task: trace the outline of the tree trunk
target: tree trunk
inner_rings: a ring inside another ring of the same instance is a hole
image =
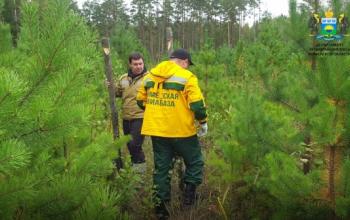
[[[171,27],[167,27],[166,30],[166,35],[167,45],[166,45],[168,56],[170,56],[171,52],[172,54],[173,48],[173,33]]]
[[[326,166],[327,167],[326,172],[323,173],[323,178],[326,183],[327,181],[327,187],[323,188],[321,191],[322,198],[329,202],[331,208],[334,212],[330,213],[329,219],[333,220],[337,219],[336,215],[335,214],[335,204],[337,192],[336,194],[336,188],[339,182],[341,177],[340,173],[341,169],[341,164],[343,152],[341,147],[334,145],[328,145],[325,150]]]
[[[155,38],[151,35],[153,34],[152,30],[153,28],[151,24],[148,25],[149,29],[149,46],[151,55],[154,60],[156,57],[155,52],[154,54],[155,49],[154,51],[154,45],[153,38]]]
[[[14,10],[13,14],[14,18],[14,30],[13,34],[14,32],[13,39],[13,44],[16,48],[17,44],[17,42],[20,29],[19,26],[19,5],[18,5],[16,0],[13,0],[14,6]]]
[[[105,70],[105,75],[110,85],[108,88],[109,96],[109,102],[110,106],[112,123],[113,133],[113,138],[114,140],[119,138],[119,129],[118,124],[119,126],[118,118],[118,114],[115,101],[115,86],[113,78],[112,61],[111,63],[110,52],[110,48],[109,39],[107,38],[103,38],[102,41],[102,45],[104,54]],[[120,148],[118,152],[118,157],[115,161],[118,170],[122,168],[123,164],[121,158],[121,153]]]
[[[182,46],[184,49],[185,45],[185,13],[183,9],[182,14],[182,26],[181,24],[182,28]]]
[[[228,21],[227,24],[227,37],[228,47],[231,47],[231,41],[230,38],[231,40],[230,27],[230,21]]]
[[[328,180],[328,195],[330,199],[332,207],[334,207],[335,203],[335,156],[336,146],[332,145],[330,146],[329,147],[329,160],[328,173],[329,171]]]
[[[304,174],[308,174],[311,170],[312,155],[310,151],[309,153],[308,150],[303,156],[302,154],[302,158],[307,160],[307,162],[303,163],[303,170]],[[304,142],[308,148],[310,148],[311,142],[311,138],[310,134],[307,134],[304,139]],[[308,126],[307,124],[306,126]]]
[[[327,183],[327,187],[321,190],[322,197],[329,202],[332,209],[335,210],[335,205],[337,194],[337,186],[339,185],[341,177],[341,173],[342,163],[344,155],[344,143],[342,139],[341,133],[336,134],[336,138],[335,142],[326,146],[325,151],[325,159],[327,168],[323,174],[323,178]],[[333,129],[337,131],[340,127],[344,128],[345,124],[345,114],[346,112],[342,104],[337,103],[335,104],[336,110],[335,116],[333,120]],[[332,219],[336,219],[335,213],[332,214]]]
[[[205,85],[204,98],[206,99],[207,98],[208,84],[208,66],[206,63],[205,68]]]

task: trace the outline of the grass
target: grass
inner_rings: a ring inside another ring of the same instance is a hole
[[[172,197],[171,202],[167,208],[170,214],[170,220],[186,220],[223,219],[217,206],[217,194],[208,184],[207,172],[208,166],[205,166],[205,169],[203,179],[203,183],[198,187],[197,192],[198,198],[195,206],[189,209],[184,209],[182,206],[182,192],[179,186],[180,180],[178,173],[181,164],[177,163],[172,171],[171,191]],[[152,147],[150,138],[146,137],[143,147],[146,156],[147,170],[145,174],[140,177],[139,189],[135,196],[134,201],[125,208],[128,213],[130,219],[157,219],[154,213],[152,200],[153,172],[154,168]],[[202,151],[205,159],[208,149],[207,143],[201,142],[202,147]],[[124,148],[123,155],[127,155],[129,153]]]

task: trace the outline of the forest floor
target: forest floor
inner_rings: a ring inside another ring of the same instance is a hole
[[[167,208],[170,214],[169,220],[187,220],[222,219],[222,218],[216,204],[217,198],[213,189],[208,185],[208,166],[205,166],[203,182],[197,189],[197,200],[196,205],[192,208],[188,209],[182,208],[182,192],[180,188],[180,173],[181,167],[184,167],[183,162],[178,160],[175,164],[175,166],[171,173],[172,173],[172,181],[171,185],[172,193],[172,198],[171,202]],[[151,141],[147,136],[143,146],[146,156],[147,170],[141,181],[141,186],[135,197],[135,203],[129,205],[126,209],[131,219],[156,219],[152,205],[152,197],[153,173],[154,167]],[[205,159],[209,148],[207,143],[201,141],[202,152]],[[127,154],[126,149],[123,154]]]

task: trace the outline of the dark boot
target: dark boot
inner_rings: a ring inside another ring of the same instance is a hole
[[[189,183],[188,182],[185,186],[183,201],[183,205],[186,206],[190,206],[194,205],[196,198],[196,185]]]
[[[156,205],[155,209],[156,215],[158,219],[159,220],[167,220],[169,217],[169,213],[167,209],[166,205],[164,201],[161,201],[160,204]]]

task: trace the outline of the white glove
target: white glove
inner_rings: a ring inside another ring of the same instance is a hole
[[[207,123],[202,123],[204,124],[200,124],[200,127],[197,134],[199,136],[197,137],[202,137],[206,135],[208,131],[208,127]]]

